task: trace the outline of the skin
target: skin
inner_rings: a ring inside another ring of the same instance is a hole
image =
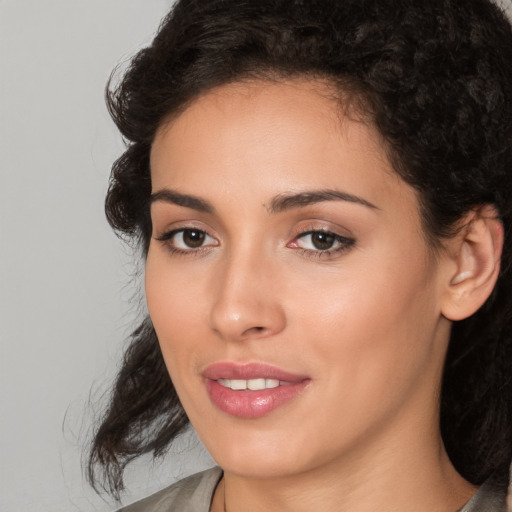
[[[372,125],[355,115],[342,114],[325,84],[297,80],[293,82],[234,84],[206,93],[158,131],[151,151],[151,174],[154,199],[150,210],[154,229],[146,264],[146,300],[169,372],[192,425],[224,473],[211,509],[244,512],[261,511],[456,511],[476,490],[458,475],[446,455],[439,432],[439,389],[451,323],[442,312],[447,302],[447,285],[457,269],[456,256],[445,250],[434,258],[422,231],[417,195],[390,167],[382,141]],[[311,378],[309,385],[295,398],[259,419],[233,418],[211,404],[201,372],[209,365],[218,361],[262,362]],[[333,199],[273,209],[277,197],[328,189],[358,197],[362,202]],[[339,237],[329,252],[319,251],[308,232],[325,230]],[[204,231],[203,245],[190,248],[179,229]],[[169,190],[203,200],[179,205],[161,193]]]

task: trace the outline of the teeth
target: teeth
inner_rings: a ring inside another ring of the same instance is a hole
[[[259,379],[252,379],[247,381],[247,389],[252,390],[260,390],[265,389],[266,385],[265,384],[265,379],[261,378]]]
[[[229,388],[233,390],[245,390],[247,389],[256,391],[257,390],[270,389],[278,387],[280,385],[290,385],[286,382],[281,382],[276,379],[271,379],[257,378],[255,379],[244,380],[242,379],[219,379],[218,382],[225,387]]]
[[[243,390],[247,389],[247,381],[243,380],[231,380],[231,389],[236,390]]]
[[[280,381],[275,379],[265,379],[265,387],[268,388],[275,388],[279,386],[280,385]]]

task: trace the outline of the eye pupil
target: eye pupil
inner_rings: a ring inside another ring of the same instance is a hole
[[[321,250],[327,250],[331,248],[334,244],[335,238],[334,234],[321,232],[317,232],[312,234],[312,238],[311,239],[313,244],[316,249]]]
[[[205,238],[205,232],[198,230],[187,229],[183,231],[183,241],[188,247],[193,248],[197,248],[203,245]]]

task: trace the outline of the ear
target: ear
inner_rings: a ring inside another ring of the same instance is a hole
[[[492,292],[499,274],[504,235],[503,225],[499,219],[495,207],[491,205],[485,205],[470,212],[461,219],[462,229],[447,245],[447,257],[449,261],[445,292],[441,312],[448,319],[454,321],[465,319],[477,311],[485,302]]]

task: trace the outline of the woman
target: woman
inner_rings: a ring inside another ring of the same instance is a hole
[[[108,95],[111,113],[129,146],[114,166],[106,206],[109,221],[117,232],[138,242],[146,262],[146,294],[149,316],[134,333],[107,412],[92,447],[90,475],[94,483],[96,464],[103,466],[112,493],[123,488],[122,473],[127,463],[142,453],[161,454],[190,421],[219,467],[181,482],[123,511],[156,511],[406,511],[504,510],[512,443],[510,357],[511,339],[512,31],[502,12],[487,0],[434,0],[425,5],[416,1],[182,0],[175,5],[150,47],[140,51],[118,87]]]

